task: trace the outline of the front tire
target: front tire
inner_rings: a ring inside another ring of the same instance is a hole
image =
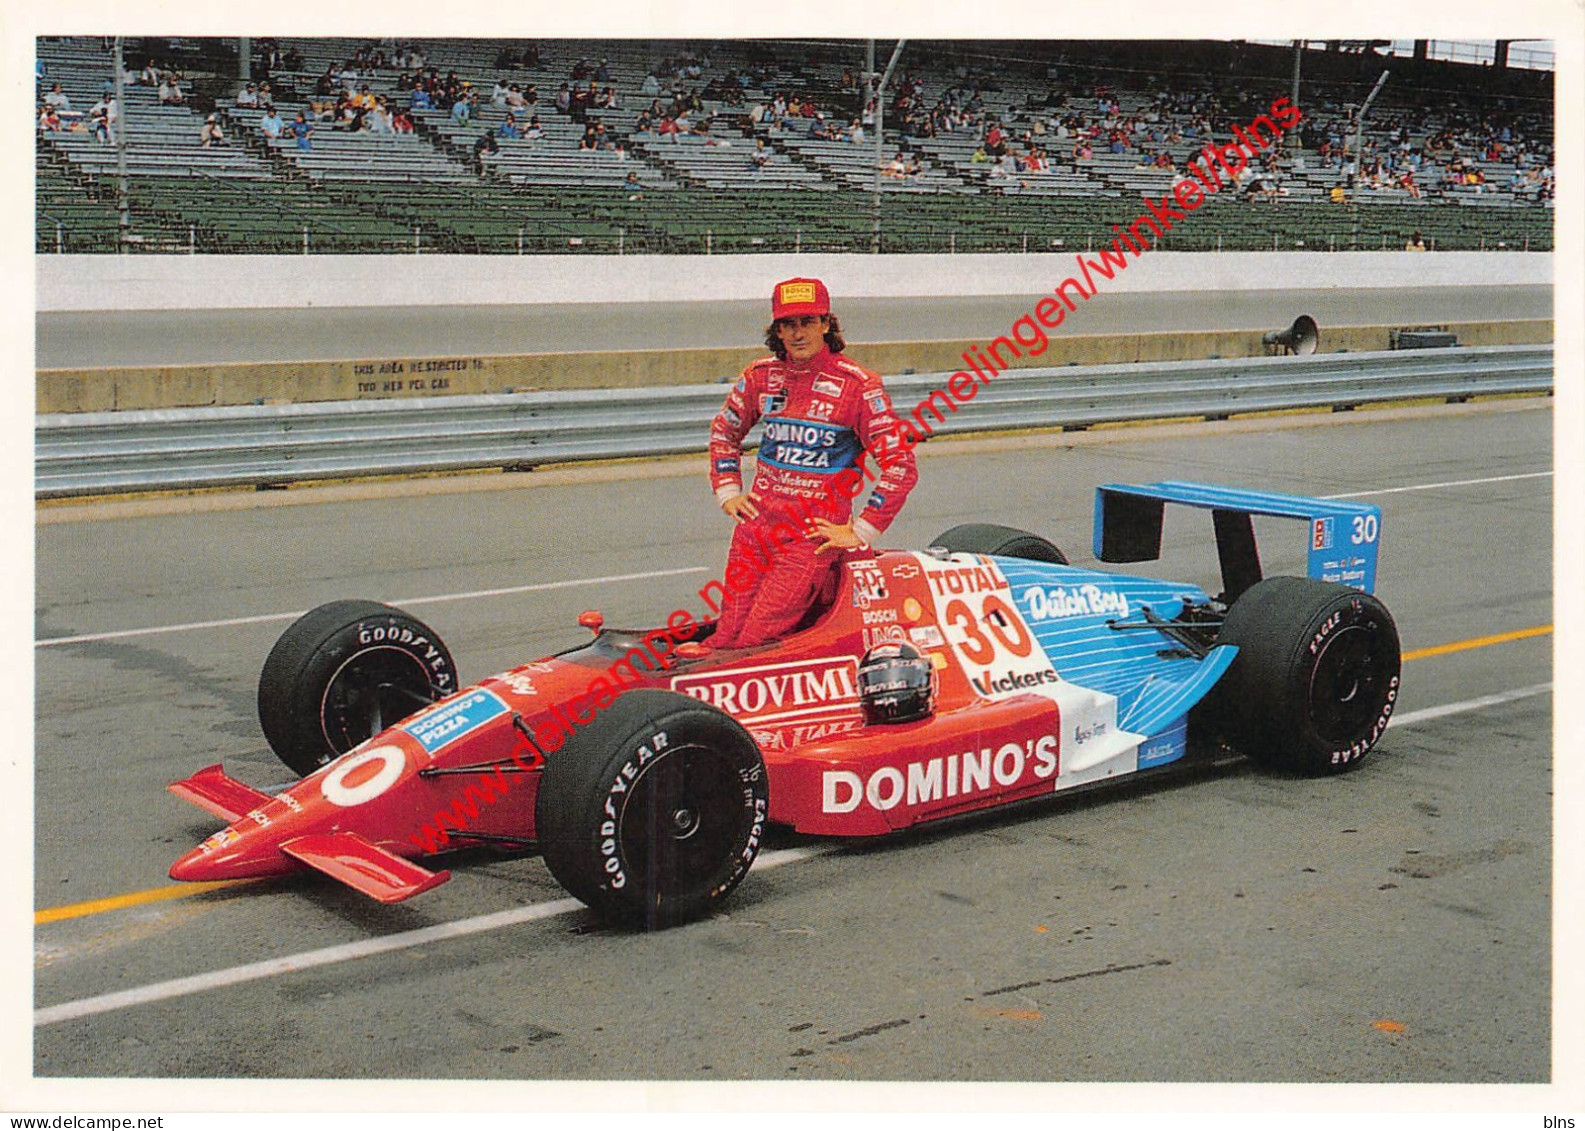
[[[1391,614],[1376,597],[1340,584],[1295,577],[1274,577],[1255,584],[1233,604],[1216,642],[1237,645],[1241,651],[1213,695],[1214,718],[1229,743],[1256,761],[1312,776],[1354,768],[1374,746],[1386,727],[1398,698],[1401,664],[1399,636]]]
[[[280,637],[266,661],[259,680],[258,705],[261,726],[272,749],[285,764],[300,775],[306,775],[389,726],[458,689],[456,666],[445,644],[427,625],[397,608],[369,600],[343,600],[322,605],[297,620]]]
[[[656,929],[693,919],[724,899],[746,875],[758,851],[768,812],[767,777],[755,742],[734,719],[692,698],[668,691],[644,689],[627,692],[547,758],[536,804],[537,837],[548,870],[569,892],[609,920]]]

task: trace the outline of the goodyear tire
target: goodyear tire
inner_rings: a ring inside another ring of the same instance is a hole
[[[447,647],[427,625],[397,608],[368,600],[341,600],[318,607],[297,620],[282,634],[267,658],[259,679],[258,704],[261,726],[272,750],[290,768],[304,776],[375,734],[458,688],[457,671]]]
[[[1209,703],[1216,726],[1233,746],[1256,761],[1305,774],[1333,773],[1355,767],[1373,747],[1386,727],[1397,700],[1401,665],[1399,636],[1391,614],[1377,598],[1346,586],[1307,578],[1277,577],[1258,582],[1233,603],[1217,641],[1238,645],[1240,652]]]
[[[696,917],[725,898],[745,876],[757,854],[768,811],[767,777],[755,742],[733,718],[690,697],[667,691],[646,689],[627,692],[548,757],[537,798],[536,825],[540,848],[550,872],[570,893],[610,920],[655,930]]]
[[[1068,559],[1056,545],[1045,538],[1014,528],[993,524],[964,524],[948,529],[931,544],[952,551],[996,555],[1064,565],[1069,564]]]

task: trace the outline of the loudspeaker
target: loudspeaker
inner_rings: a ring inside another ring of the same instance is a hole
[[[1268,347],[1274,347],[1277,352],[1296,355],[1310,355],[1317,351],[1319,340],[1318,326],[1313,318],[1307,315],[1300,315],[1288,329],[1269,332],[1263,335],[1262,343]]]

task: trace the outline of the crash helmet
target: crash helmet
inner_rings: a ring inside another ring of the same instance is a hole
[[[893,641],[874,646],[866,652],[859,667],[857,679],[860,702],[867,725],[892,724],[914,721],[928,716],[932,713],[937,677],[932,661],[913,645],[903,641]]]

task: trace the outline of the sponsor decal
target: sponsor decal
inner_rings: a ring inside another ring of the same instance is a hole
[[[865,628],[861,630],[863,647],[865,652],[882,644],[893,644],[905,641],[905,636],[901,625],[887,625],[880,627]]]
[[[771,730],[757,730],[750,732],[763,750],[786,750],[799,745],[821,740],[852,731],[863,725],[862,717],[853,717],[787,726]]]
[[[1186,752],[1186,721],[1180,720],[1173,727],[1141,744],[1138,751],[1138,768],[1143,769],[1177,760]]]
[[[1334,521],[1332,517],[1322,517],[1314,520],[1312,531],[1312,550],[1330,550],[1334,544]]]
[[[894,566],[891,570],[891,576],[900,580],[912,579],[919,576],[922,571],[920,566],[915,561],[904,561]]]
[[[488,690],[478,689],[403,724],[402,728],[422,745],[427,753],[434,755],[440,750],[508,712],[510,708],[501,698]]]
[[[926,569],[926,574],[933,593],[939,596],[954,596],[994,591],[1007,586],[994,567],[986,565],[953,565],[941,568]]]
[[[1105,737],[1110,731],[1109,724],[1104,720],[1093,721],[1088,727],[1081,724],[1074,726],[1074,745],[1082,746],[1087,742],[1097,738]]]
[[[890,410],[890,406],[886,397],[884,394],[877,394],[868,398],[868,402],[869,406],[873,412],[883,414]]]
[[[811,402],[808,407],[809,414],[816,419],[823,421],[830,421],[836,409],[836,405],[830,401],[817,400]]]
[[[537,696],[537,691],[531,678],[519,670],[515,669],[497,675],[492,678],[504,684],[515,694],[522,696]]]
[[[1090,583],[1080,585],[1043,587],[1034,585],[1024,590],[1022,602],[1030,619],[1040,621],[1077,616],[1101,616],[1127,617],[1129,613],[1128,599],[1123,593]]]
[[[998,674],[989,672],[971,677],[971,682],[981,696],[991,698],[998,694],[1011,694],[1026,690],[1038,689],[1044,685],[1061,683],[1060,678],[1054,669],[1046,668],[1038,671]]]
[[[923,615],[923,605],[915,598],[909,597],[904,600],[902,608],[904,617],[911,622],[918,621]]]
[[[883,574],[878,564],[872,560],[860,560],[849,563],[852,577],[852,603],[855,608],[868,609],[872,603],[884,602],[888,595]]]
[[[761,394],[760,399],[761,413],[762,417],[778,411],[785,407],[787,398],[785,391]]]
[[[945,639],[939,628],[933,625],[921,625],[908,630],[909,639],[915,644],[925,648],[943,648],[947,645]]]
[[[868,610],[863,612],[861,617],[863,625],[892,624],[898,622],[898,613],[895,609],[887,608]]]
[[[342,807],[352,807],[363,804],[383,794],[401,775],[406,764],[406,755],[400,747],[388,744],[345,755],[330,767],[320,782],[321,795],[332,804]]]
[[[724,458],[715,461],[714,469],[718,473],[735,472],[741,470],[738,458]]]
[[[270,818],[259,809],[252,809],[245,815],[261,827],[268,827],[271,823]]]
[[[1038,738],[908,763],[904,766],[884,766],[872,772],[867,779],[850,770],[826,770],[822,776],[822,812],[829,814],[850,813],[865,805],[882,812],[901,807],[909,808],[959,797],[983,796],[1053,778],[1058,768],[1057,737],[1045,735]]]
[[[239,841],[241,836],[230,827],[214,834],[199,844],[200,850],[208,854],[226,847]]]
[[[735,428],[740,427],[742,422],[739,414],[730,407],[724,407],[720,415],[730,427]]]
[[[747,384],[746,377],[740,377],[735,386],[735,392],[740,393],[746,392]]]
[[[856,675],[857,660],[848,656],[673,677],[670,689],[691,696],[735,716],[762,721],[850,705],[857,701]]]
[[[289,809],[294,813],[301,814],[304,810],[301,802],[288,792],[277,795],[276,799],[280,801]]]
[[[816,302],[816,289],[814,284],[810,282],[792,282],[783,284],[780,288],[781,305],[803,304]]]
[[[817,395],[836,398],[841,396],[843,391],[842,378],[837,376],[823,376],[815,379],[812,386],[812,392]]]

